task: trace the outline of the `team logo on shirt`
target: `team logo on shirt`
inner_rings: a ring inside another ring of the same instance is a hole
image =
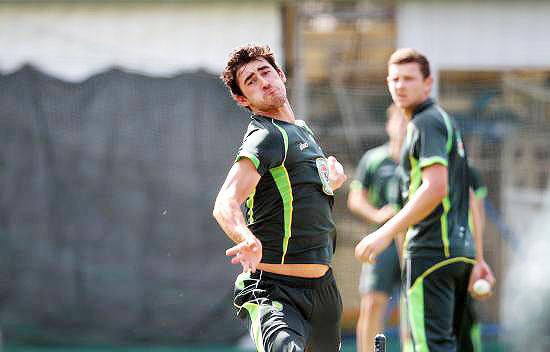
[[[322,183],[323,192],[328,195],[334,195],[334,193],[331,185],[330,184],[329,173],[328,164],[326,158],[322,157],[320,157],[316,159],[316,164],[320,178],[320,179]]]
[[[299,143],[299,147],[300,151],[302,151],[307,148],[309,147],[309,146],[307,142],[302,142],[304,143]]]

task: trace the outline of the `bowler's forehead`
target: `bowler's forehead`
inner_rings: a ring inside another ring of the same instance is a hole
[[[419,63],[412,62],[411,63],[395,64],[390,64],[388,68],[388,77],[405,76],[414,76],[418,75],[422,76]]]
[[[268,61],[264,58],[263,57],[259,57],[241,66],[237,71],[237,80],[240,81],[244,80],[248,75],[258,70],[260,67],[268,65],[271,66]]]

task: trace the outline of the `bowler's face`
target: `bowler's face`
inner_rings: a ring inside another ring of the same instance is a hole
[[[394,102],[400,109],[412,110],[428,98],[432,87],[432,78],[431,77],[424,78],[420,70],[419,64],[415,63],[406,63],[404,64],[391,64],[388,68],[388,75],[387,79],[388,87]]]
[[[286,78],[282,72],[276,70],[263,58],[259,58],[242,66],[237,72],[237,82],[244,96],[236,97],[238,103],[243,106],[248,107],[255,112],[269,111],[277,109],[283,106],[287,100],[285,84]]]

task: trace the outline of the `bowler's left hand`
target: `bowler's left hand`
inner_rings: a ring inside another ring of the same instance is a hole
[[[388,234],[376,231],[366,236],[359,242],[355,248],[355,255],[358,260],[369,263],[374,264],[378,255],[385,249],[389,246],[393,239],[393,237]]]
[[[327,159],[328,168],[329,172],[329,181],[333,190],[335,190],[341,187],[343,183],[347,180],[347,176],[345,174],[343,166],[340,164],[334,156],[329,156]]]

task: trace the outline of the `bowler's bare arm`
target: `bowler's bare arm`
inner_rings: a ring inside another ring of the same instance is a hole
[[[231,262],[234,264],[241,263],[244,271],[255,271],[257,266],[261,259],[262,253],[262,248],[261,243],[248,228],[240,207],[241,205],[255,188],[261,177],[251,161],[245,157],[233,164],[220,190],[216,199],[213,214],[218,223],[230,239],[237,244],[226,251],[226,255],[233,256]]]

